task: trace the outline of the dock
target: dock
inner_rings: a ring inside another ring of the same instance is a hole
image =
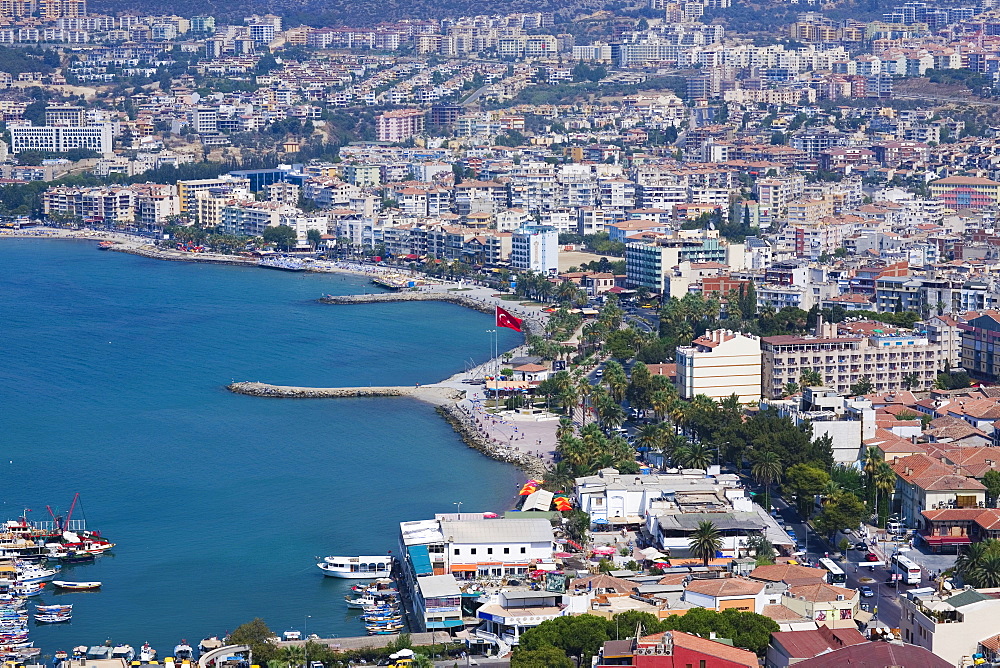
[[[349,650],[365,649],[386,647],[397,639],[399,635],[380,635],[375,636],[341,637],[316,639],[308,640],[309,643],[325,645],[331,649],[344,651]],[[447,632],[442,631],[436,633],[428,632],[414,633],[410,634],[412,646],[426,646],[456,642]],[[294,646],[305,646],[307,640],[296,640],[294,641],[280,641],[273,643],[280,648]]]
[[[494,310],[494,305],[461,295],[438,291],[430,291],[426,292],[400,292],[354,295],[325,295],[317,301],[326,304],[349,305],[380,303],[389,303],[409,301],[438,301],[452,303],[482,312],[492,314]]]

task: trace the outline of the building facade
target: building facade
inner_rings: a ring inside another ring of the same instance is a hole
[[[761,397],[761,343],[759,337],[726,330],[709,331],[693,341],[691,346],[677,348],[676,355],[678,393],[685,399],[691,399],[700,394],[720,401],[735,394],[743,404],[759,401]]]

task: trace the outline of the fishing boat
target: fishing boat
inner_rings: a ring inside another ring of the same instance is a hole
[[[52,584],[59,589],[76,590],[91,590],[100,588],[102,586],[102,582],[97,581],[85,582],[77,582],[63,581],[53,581]]]
[[[214,636],[203,639],[199,644],[198,649],[200,654],[205,654],[224,646],[224,643],[217,636]]]
[[[141,646],[139,654],[139,660],[144,663],[147,663],[155,660],[157,655],[156,650],[151,647],[147,641]]]
[[[73,550],[73,551],[64,553],[60,556],[57,557],[60,562],[65,564],[88,563],[93,563],[96,559],[96,555],[90,552]]]
[[[353,600],[349,596],[345,596],[346,604],[348,608],[357,609],[363,609],[380,606],[381,605],[386,605],[390,602],[385,599],[370,595],[366,595]]]
[[[72,618],[72,614],[36,614],[34,620],[38,624],[48,624],[69,622]]]
[[[392,570],[394,558],[390,556],[365,556],[349,557],[331,556],[325,557],[323,561],[316,565],[328,577],[355,579],[362,579],[380,576],[388,576]]]
[[[182,661],[186,660],[190,661],[193,657],[194,650],[191,646],[187,644],[186,640],[182,640],[182,642],[174,647],[174,656],[178,661]]]
[[[36,612],[45,613],[72,612],[73,604],[67,604],[63,605],[35,605]]]
[[[16,582],[24,584],[32,584],[50,581],[58,575],[59,568],[45,568],[34,566],[21,566],[16,572]]]
[[[114,646],[111,655],[111,659],[119,658],[124,660],[125,664],[131,664],[131,663],[135,657],[135,650],[131,645],[125,644]]]

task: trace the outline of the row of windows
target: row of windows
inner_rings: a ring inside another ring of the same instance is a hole
[[[469,548],[469,555],[477,555],[477,548]],[[494,548],[490,547],[486,549],[486,554],[490,555],[494,554]],[[510,548],[504,546],[502,554],[510,554]],[[454,548],[454,555],[459,556],[461,552],[459,548]],[[520,547],[520,554],[526,554],[526,547]]]

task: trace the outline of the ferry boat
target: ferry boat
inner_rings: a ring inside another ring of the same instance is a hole
[[[365,556],[349,557],[329,556],[316,566],[328,577],[355,579],[361,579],[382,576],[388,576],[392,571],[394,556]]]

